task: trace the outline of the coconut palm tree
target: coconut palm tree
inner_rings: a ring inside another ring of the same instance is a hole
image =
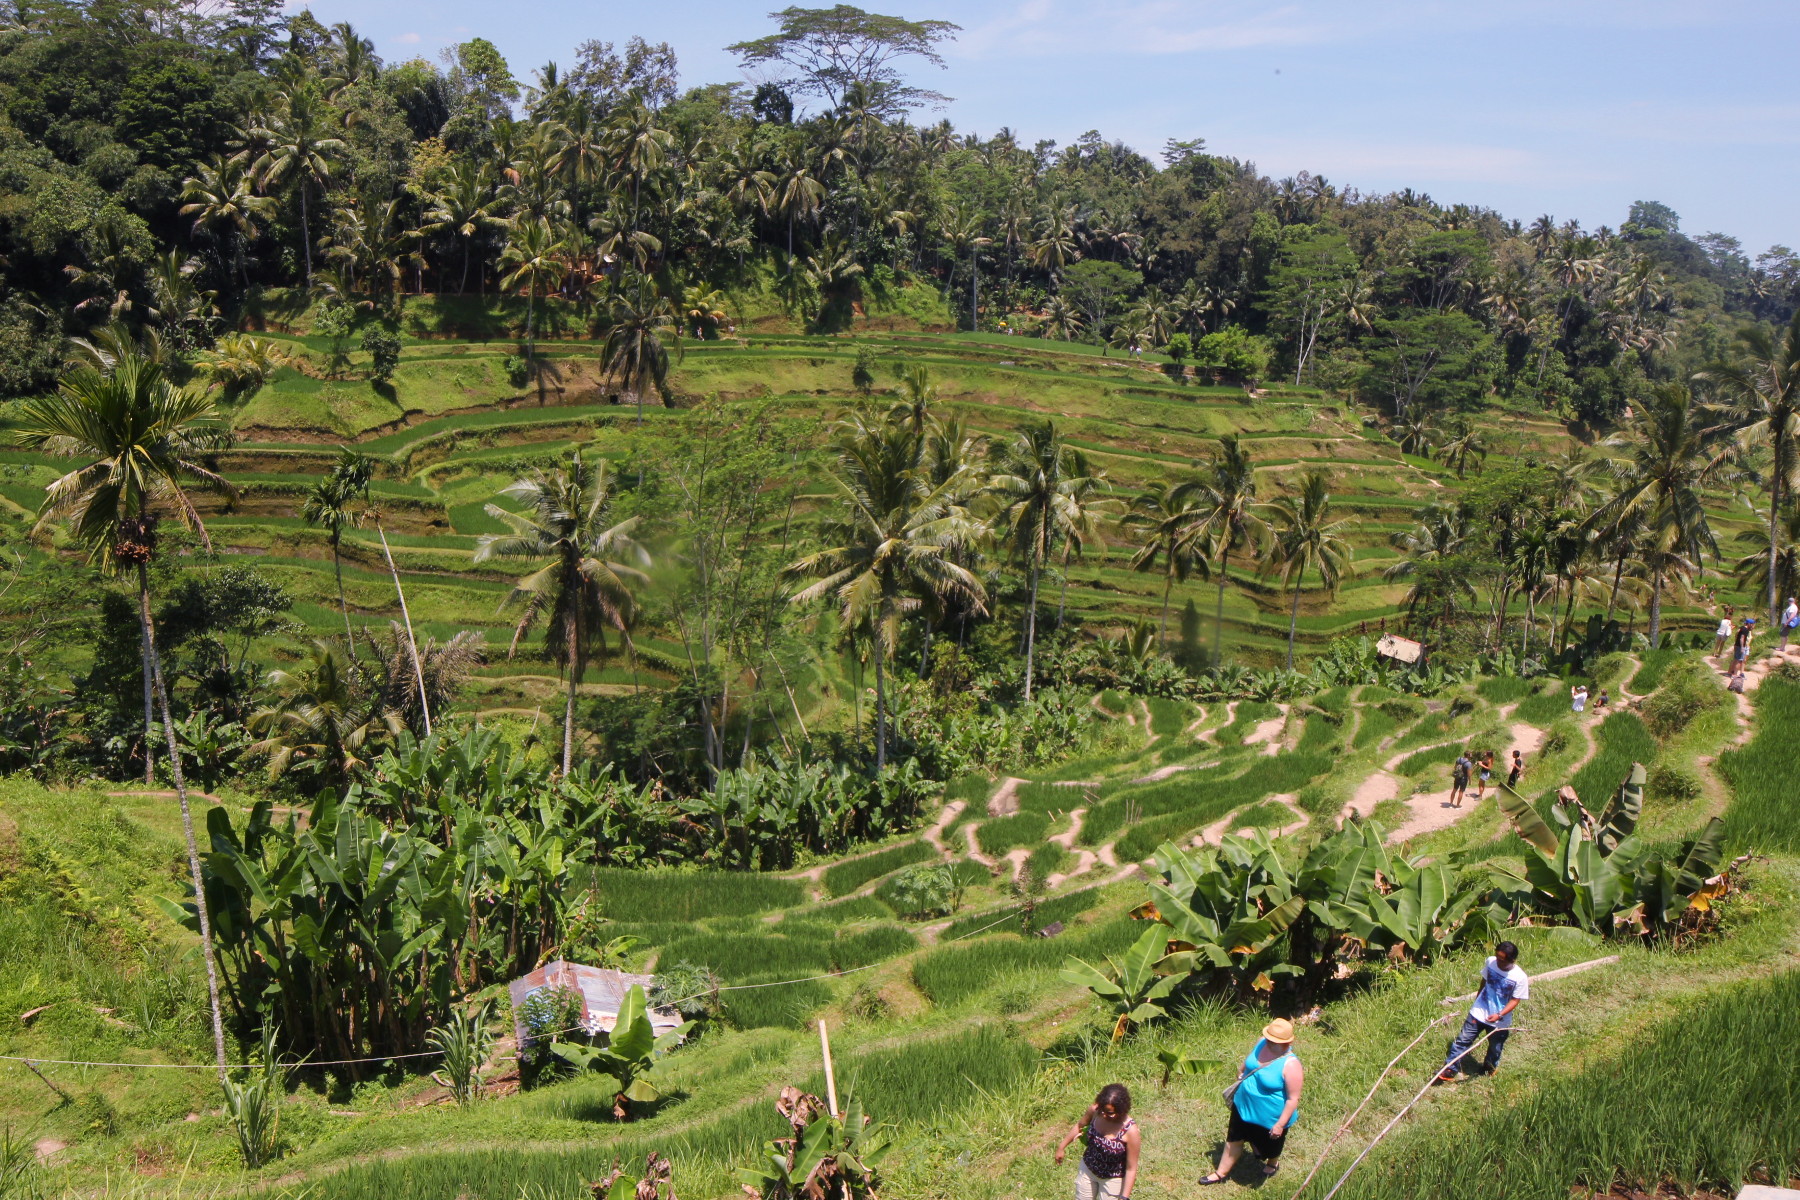
[[[1317,573],[1328,594],[1333,594],[1350,565],[1352,552],[1347,536],[1352,521],[1332,518],[1328,476],[1322,471],[1310,471],[1303,477],[1298,495],[1278,499],[1267,507],[1273,531],[1266,555],[1264,570],[1280,570],[1283,588],[1293,592],[1286,664],[1292,670],[1301,582],[1308,571]]]
[[[1773,456],[1767,475],[1770,513],[1766,543],[1769,563],[1764,575],[1771,627],[1778,620],[1779,574],[1775,564],[1780,551],[1780,520],[1784,499],[1800,488],[1800,310],[1796,312],[1780,337],[1764,326],[1747,327],[1738,332],[1739,355],[1734,361],[1717,364],[1700,373],[1699,379],[1716,387],[1727,402],[1727,421],[1742,449],[1766,446]]]
[[[323,111],[308,88],[302,87],[289,91],[283,98],[281,112],[270,131],[269,147],[252,167],[252,172],[266,190],[292,180],[296,183],[300,207],[300,234],[304,255],[306,284],[312,285],[312,256],[308,201],[311,190],[330,186],[333,162],[349,152],[344,140],[331,134]]]
[[[352,687],[353,666],[348,653],[324,640],[313,640],[303,664],[293,670],[271,669],[264,683],[272,698],[249,716],[245,728],[261,739],[249,747],[250,753],[267,757],[270,779],[278,778],[296,767],[318,774],[322,788],[340,791],[372,756],[372,742],[383,733],[396,734],[404,727],[396,714],[370,711]]]
[[[618,383],[636,402],[638,424],[642,425],[644,392],[654,390],[667,403],[663,391],[670,363],[669,343],[673,343],[677,358],[682,354],[681,321],[673,305],[658,290],[649,276],[636,276],[634,286],[621,286],[613,297],[610,307],[611,322],[602,349],[605,377]]]
[[[1481,463],[1486,459],[1489,449],[1478,427],[1472,422],[1451,430],[1448,440],[1436,448],[1436,453],[1447,468],[1455,469],[1458,479],[1464,478],[1471,459]]]
[[[992,522],[995,531],[1028,572],[1030,593],[1025,622],[1025,700],[1032,696],[1039,585],[1043,569],[1048,565],[1060,540],[1076,532],[1072,527],[1071,497],[1090,488],[1097,474],[1083,451],[1067,444],[1052,421],[1026,424],[1012,439],[993,447],[990,475],[983,491],[998,504]]]
[[[453,168],[444,188],[432,194],[420,231],[427,236],[449,234],[462,244],[462,268],[458,290],[459,295],[465,292],[472,247],[477,235],[485,229],[502,224],[496,215],[499,203],[490,180],[482,169],[465,161]]]
[[[1193,487],[1173,486],[1159,480],[1131,500],[1129,510],[1119,523],[1142,537],[1139,548],[1130,561],[1132,570],[1142,572],[1154,571],[1161,562],[1164,580],[1159,636],[1161,646],[1167,648],[1167,623],[1172,587],[1176,581],[1185,582],[1197,569],[1204,578],[1210,571],[1203,545],[1193,534],[1194,527],[1205,514],[1203,503]]]
[[[362,515],[359,504],[367,501],[372,472],[372,461],[346,448],[333,468],[316,482],[303,504],[301,516],[307,524],[326,528],[333,559],[334,571],[346,633],[346,646],[354,663],[355,648],[341,571],[341,535],[345,526],[358,524]]]
[[[179,211],[182,216],[193,218],[193,231],[204,231],[220,242],[231,241],[233,261],[242,282],[247,283],[243,253],[243,246],[255,237],[258,222],[267,220],[274,208],[273,198],[256,194],[250,171],[238,158],[221,158],[197,168],[195,175],[184,181],[181,199],[185,202]]]
[[[605,458],[586,459],[577,447],[565,468],[535,471],[503,489],[501,494],[527,507],[522,515],[490,503],[484,510],[512,530],[507,534],[481,536],[473,559],[478,563],[498,558],[550,561],[517,582],[503,605],[521,607],[508,657],[541,616],[546,620],[544,654],[568,673],[561,769],[566,776],[571,767],[577,686],[595,649],[606,652],[605,628],[615,629],[627,643],[636,608],[632,585],[646,581],[650,555],[634,538],[638,517],[612,522],[613,485]]]
[[[1233,551],[1259,541],[1268,530],[1256,503],[1257,488],[1253,465],[1237,434],[1221,437],[1219,453],[1195,487],[1191,506],[1200,512],[1190,535],[1202,546],[1204,552],[1219,562],[1214,576],[1217,586],[1214,650],[1215,667],[1222,664],[1222,629],[1225,588],[1229,573],[1229,561]]]
[[[1724,470],[1720,431],[1684,385],[1661,385],[1637,410],[1632,425],[1602,443],[1613,456],[1608,464],[1617,481],[1617,491],[1594,515],[1601,529],[1638,524],[1637,553],[1651,575],[1650,636],[1652,648],[1659,646],[1662,592],[1671,575],[1680,578],[1699,567],[1704,553],[1718,554],[1705,506],[1704,488]]]
[[[1474,597],[1474,589],[1466,570],[1454,570],[1449,566],[1469,544],[1468,515],[1460,508],[1448,505],[1433,505],[1426,510],[1418,526],[1392,534],[1389,543],[1403,555],[1382,572],[1385,579],[1409,582],[1409,589],[1401,604],[1410,621],[1423,609],[1427,614],[1426,623],[1453,615],[1463,601]]]
[[[1772,557],[1769,552],[1769,535],[1763,528],[1754,528],[1741,531],[1735,540],[1749,551],[1734,564],[1733,573],[1741,587],[1763,593],[1769,590],[1772,561],[1774,590],[1777,596],[1800,596],[1800,503],[1791,499],[1778,521],[1779,551]]]
[[[153,781],[154,709],[160,707],[164,743],[180,807],[211,1002],[215,1050],[222,1080],[226,1062],[217,973],[194,826],[151,618],[149,575],[160,512],[168,512],[209,541],[188,489],[198,487],[234,493],[230,483],[204,465],[201,454],[226,442],[230,428],[206,393],[172,385],[161,365],[122,347],[114,355],[109,371],[85,365],[67,374],[54,394],[20,401],[11,422],[15,441],[25,449],[88,461],[47,486],[36,529],[64,523],[106,571],[135,574],[144,678],[146,783]]]
[[[544,399],[542,373],[538,371],[535,353],[535,302],[540,288],[553,288],[567,271],[563,244],[547,219],[539,219],[513,224],[501,256],[501,263],[510,268],[501,278],[500,287],[514,291],[523,285],[529,294],[526,333],[527,360],[538,379],[541,403]]]
[[[811,576],[817,580],[794,594],[792,603],[808,603],[831,595],[840,602],[843,628],[868,638],[875,667],[877,770],[886,765],[887,729],[885,686],[886,664],[897,647],[903,619],[936,598],[957,599],[985,612],[986,592],[974,574],[954,561],[955,552],[975,542],[980,531],[960,502],[966,485],[961,472],[934,486],[920,469],[921,441],[904,423],[851,421],[837,439],[831,482],[840,502],[830,507],[823,534],[827,547],[788,566],[789,576]]]

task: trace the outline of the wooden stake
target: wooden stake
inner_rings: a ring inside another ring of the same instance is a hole
[[[1620,957],[1616,954],[1529,976],[1530,982],[1534,984],[1564,977],[1618,962]],[[1447,997],[1440,1002],[1445,1005],[1451,1005],[1474,999],[1480,993],[1471,993],[1466,995]]]
[[[24,1065],[46,1085],[45,1086],[61,1099],[62,1103],[73,1104],[71,1097],[60,1089],[41,1072],[35,1063],[27,1060]]]
[[[385,558],[395,585],[404,621],[410,655],[417,685],[425,734],[431,736],[432,726],[421,664],[411,622],[400,579],[382,526],[378,520],[377,527]]]
[[[827,1096],[830,1115],[834,1118],[840,1116],[839,1111],[833,1064],[825,1020],[820,1018],[819,1028],[827,1089]]]

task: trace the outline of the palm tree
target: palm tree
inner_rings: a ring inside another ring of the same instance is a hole
[[[1615,456],[1609,464],[1618,481],[1618,491],[1594,515],[1600,529],[1639,525],[1642,531],[1637,541],[1638,554],[1652,576],[1649,638],[1653,649],[1659,646],[1662,590],[1670,574],[1681,576],[1697,568],[1704,552],[1718,552],[1705,507],[1704,487],[1718,476],[1724,459],[1714,451],[1719,434],[1686,386],[1662,385],[1640,406],[1632,426],[1602,443]]]
[[[605,458],[585,459],[577,447],[565,468],[534,472],[503,489],[501,494],[527,506],[523,515],[489,503],[485,512],[511,529],[510,534],[481,536],[473,560],[479,564],[493,558],[550,560],[517,582],[503,606],[522,606],[508,657],[539,617],[546,617],[545,654],[568,672],[561,769],[566,776],[571,767],[577,686],[595,647],[605,653],[605,629],[610,626],[629,644],[629,629],[637,610],[631,584],[645,582],[650,555],[633,537],[638,517],[612,522],[612,483]]]
[[[277,186],[290,179],[296,181],[301,210],[300,233],[304,254],[306,284],[312,283],[312,259],[308,199],[313,187],[329,187],[332,173],[332,162],[348,152],[347,143],[329,133],[322,113],[308,88],[298,88],[284,96],[283,112],[272,128],[269,148],[251,169],[265,188]]]
[[[340,547],[343,527],[358,523],[362,516],[356,502],[367,500],[372,468],[371,460],[346,448],[331,471],[319,479],[307,496],[300,515],[307,524],[326,528],[332,554],[340,607],[346,630],[346,645],[354,662],[354,642],[342,577]]]
[[[1030,596],[1026,615],[1025,646],[1026,659],[1024,696],[1027,701],[1032,697],[1039,584],[1043,568],[1049,563],[1058,541],[1074,532],[1071,526],[1071,496],[1088,489],[1097,475],[1083,451],[1065,443],[1053,421],[1026,424],[1013,439],[994,448],[992,470],[984,491],[999,502],[992,523],[1026,569],[1030,580]]]
[[[26,449],[89,462],[48,484],[36,530],[63,522],[108,572],[135,572],[144,676],[146,783],[153,782],[154,708],[160,706],[165,746],[180,807],[211,1002],[215,1050],[222,1080],[226,1064],[223,1024],[210,924],[192,816],[152,624],[148,567],[154,555],[158,508],[164,506],[210,542],[186,488],[196,486],[234,493],[230,483],[201,463],[200,454],[225,442],[229,428],[207,394],[172,385],[159,364],[122,349],[107,371],[84,365],[67,374],[54,394],[22,400],[12,422],[15,441]]]
[[[235,158],[221,158],[212,163],[199,166],[194,176],[184,180],[180,215],[194,217],[193,228],[195,232],[205,231],[220,242],[230,237],[233,248],[233,261],[243,282],[247,283],[243,254],[243,245],[255,236],[257,221],[267,219],[274,206],[272,198],[256,194],[250,173],[243,162]]]
[[[1209,570],[1203,546],[1192,532],[1205,513],[1194,488],[1188,485],[1173,487],[1159,480],[1133,499],[1130,510],[1121,520],[1121,525],[1141,532],[1142,543],[1130,562],[1133,571],[1146,572],[1154,569],[1161,560],[1164,582],[1159,638],[1163,648],[1167,648],[1167,624],[1172,586],[1177,581],[1185,582],[1197,567],[1203,578]]]
[[[1085,325],[1084,319],[1078,310],[1065,298],[1059,295],[1053,297],[1046,303],[1044,329],[1049,336],[1069,341],[1081,332]]]
[[[981,234],[981,218],[977,211],[969,207],[957,206],[947,210],[940,221],[940,234],[951,247],[953,256],[961,254],[964,249],[968,250],[970,273],[970,298],[971,330],[979,330],[979,253],[981,248],[991,244],[993,239]]]
[[[787,230],[787,254],[791,260],[794,254],[793,241],[793,229],[796,218],[810,218],[822,206],[826,193],[825,185],[812,174],[807,164],[796,156],[783,162],[781,174],[776,177],[773,188],[773,207],[785,218]]]
[[[542,374],[538,371],[535,353],[535,300],[540,288],[554,287],[567,271],[562,242],[547,219],[537,219],[513,225],[507,244],[502,251],[501,261],[512,268],[501,278],[500,287],[514,290],[524,285],[528,294],[528,310],[526,332],[527,359],[538,378],[541,404],[544,398]]]
[[[1200,512],[1191,534],[1218,563],[1214,653],[1215,667],[1222,664],[1222,629],[1225,588],[1229,573],[1229,560],[1234,550],[1260,539],[1268,528],[1257,511],[1255,469],[1237,434],[1221,437],[1220,452],[1195,489],[1192,506]]]
[[[219,337],[212,350],[201,354],[197,364],[213,386],[219,387],[223,398],[230,402],[253,395],[263,386],[278,368],[290,362],[290,357],[274,339],[241,333],[231,333]]]
[[[267,756],[270,778],[277,778],[298,765],[319,774],[322,788],[339,791],[371,756],[364,751],[381,732],[398,733],[403,725],[394,713],[366,714],[351,684],[353,665],[345,651],[323,640],[313,640],[304,664],[296,670],[274,669],[268,673],[265,683],[273,698],[250,715],[245,727],[261,739],[248,748],[250,753]]]
[[[1767,593],[1772,582],[1777,596],[1800,596],[1800,503],[1791,500],[1776,524],[1781,537],[1780,549],[1772,558],[1769,552],[1769,534],[1761,528],[1747,529],[1738,534],[1736,541],[1750,550],[1734,564],[1733,573],[1741,587]],[[1771,561],[1773,561],[1773,576],[1771,580]]]
[[[1766,327],[1752,326],[1738,332],[1740,355],[1735,362],[1716,364],[1700,374],[1699,378],[1716,386],[1728,401],[1728,422],[1742,448],[1766,444],[1773,455],[1768,477],[1770,511],[1766,547],[1770,562],[1764,576],[1771,627],[1778,620],[1778,558],[1781,531],[1779,520],[1785,497],[1800,487],[1800,311],[1796,311],[1780,339]]]
[[[1385,579],[1410,582],[1402,607],[1410,621],[1425,609],[1427,625],[1454,615],[1463,600],[1474,597],[1474,589],[1465,570],[1452,569],[1451,564],[1469,544],[1468,514],[1458,506],[1434,505],[1427,509],[1417,527],[1394,533],[1389,540],[1404,555],[1382,571]]]
[[[1437,453],[1447,468],[1455,469],[1458,479],[1464,478],[1471,459],[1484,462],[1489,450],[1478,428],[1473,424],[1465,424],[1451,431],[1451,438],[1437,448]]]
[[[904,423],[851,421],[838,438],[831,481],[840,503],[831,507],[823,532],[827,547],[788,566],[787,574],[817,578],[791,598],[793,603],[807,603],[831,595],[840,601],[843,627],[868,637],[875,665],[877,770],[886,765],[887,735],[884,667],[897,647],[903,619],[933,598],[958,599],[984,612],[986,590],[970,571],[953,561],[954,553],[975,541],[979,530],[960,503],[965,483],[961,472],[934,486],[920,469],[922,442]]]
[[[500,223],[495,215],[498,203],[489,180],[479,168],[469,163],[460,163],[453,170],[444,189],[433,194],[420,231],[427,235],[449,233],[462,243],[462,269],[458,290],[459,295],[465,292],[471,249],[476,236],[484,229]]]
[[[1301,584],[1307,571],[1315,571],[1329,594],[1333,594],[1350,565],[1352,550],[1346,538],[1351,522],[1346,519],[1332,520],[1328,477],[1321,471],[1309,471],[1303,478],[1298,496],[1278,498],[1269,507],[1273,532],[1264,569],[1279,568],[1284,589],[1293,591],[1286,667],[1292,670]]]
[[[932,406],[938,399],[937,387],[931,381],[929,368],[923,364],[914,364],[900,378],[903,397],[891,407],[888,416],[891,421],[904,422],[917,437],[924,438],[936,427]]]
[[[654,389],[666,404],[664,389],[670,362],[668,342],[672,341],[678,357],[682,352],[681,321],[674,307],[647,276],[637,276],[634,289],[620,288],[611,301],[610,324],[602,349],[606,379],[618,382],[636,401],[638,424],[642,425],[644,392]]]

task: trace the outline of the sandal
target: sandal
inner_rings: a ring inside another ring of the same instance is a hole
[[[1263,1174],[1265,1179],[1275,1176],[1281,1167],[1279,1163],[1266,1164],[1263,1169]]]
[[[1214,1172],[1206,1176],[1201,1177],[1198,1181],[1198,1185],[1205,1186],[1220,1184],[1228,1181],[1227,1177]]]

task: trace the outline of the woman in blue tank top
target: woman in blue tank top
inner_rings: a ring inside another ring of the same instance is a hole
[[[1276,1174],[1288,1131],[1296,1115],[1305,1075],[1292,1047],[1295,1029],[1288,1019],[1275,1019],[1265,1027],[1262,1038],[1245,1058],[1238,1081],[1230,1092],[1230,1116],[1225,1146],[1215,1171],[1199,1180],[1202,1185],[1222,1183],[1230,1176],[1247,1142],[1263,1163],[1264,1177]]]

